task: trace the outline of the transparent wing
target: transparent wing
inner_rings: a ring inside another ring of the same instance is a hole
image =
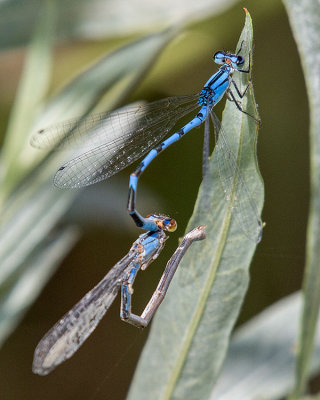
[[[58,146],[57,148],[81,145],[77,150],[77,155],[59,169],[54,177],[54,184],[61,188],[75,188],[89,185],[107,178],[118,172],[140,158],[163,138],[164,138],[180,118],[199,107],[198,102],[199,94],[188,96],[173,97],[157,101],[150,104],[129,107],[126,111],[115,111],[108,114],[100,114],[92,115],[82,120],[74,120],[39,131],[31,139],[32,146],[39,148]]]
[[[46,375],[58,365],[73,355],[93,331],[96,327],[111,305],[117,295],[124,274],[130,271],[131,267],[131,261],[135,257],[135,253],[131,251],[119,261],[97,285],[89,292],[67,313],[49,330],[39,343],[35,351],[33,365],[33,372],[42,375]]]
[[[233,200],[233,212],[241,228],[246,236],[251,240],[257,242],[261,241],[262,231],[262,222],[260,218],[256,204],[250,194],[250,192],[247,186],[237,163],[236,157],[232,151],[226,135],[222,128],[219,120],[215,114],[211,111],[210,115],[214,126],[216,140],[215,147],[215,156],[218,163],[220,179],[227,201]]]

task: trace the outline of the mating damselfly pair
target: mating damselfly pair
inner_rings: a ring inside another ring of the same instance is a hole
[[[33,371],[44,376],[73,354],[93,331],[113,301],[121,286],[121,318],[137,326],[146,326],[163,298],[178,264],[191,243],[204,238],[204,227],[200,226],[187,234],[168,263],[159,285],[142,315],[137,316],[131,312],[131,302],[132,288],[137,272],[146,268],[160,253],[167,237],[163,231],[173,231],[176,225],[175,221],[166,216],[153,214],[143,218],[135,208],[138,179],[146,168],[159,153],[180,139],[188,132],[205,122],[205,133],[208,133],[209,121],[213,122],[216,138],[215,151],[220,177],[226,200],[233,203],[232,209],[242,230],[248,238],[256,242],[261,241],[262,225],[256,204],[251,196],[235,156],[218,119],[213,112],[213,107],[226,95],[227,99],[234,103],[238,111],[250,115],[242,109],[241,100],[245,95],[251,82],[241,91],[232,77],[234,72],[250,74],[250,53],[247,60],[241,54],[242,45],[236,54],[220,51],[214,54],[214,62],[222,65],[217,72],[210,77],[199,94],[188,96],[181,96],[164,99],[146,105],[90,116],[82,120],[74,120],[43,129],[32,137],[32,146],[40,148],[51,146],[63,147],[84,142],[87,149],[80,148],[77,155],[59,169],[54,178],[54,184],[61,188],[78,188],[98,182],[111,176],[147,154],[130,177],[129,187],[128,210],[136,225],[148,231],[139,237],[125,257],[114,266],[101,282],[86,295],[45,335],[38,345],[35,353]],[[197,109],[197,113],[189,122],[161,143],[161,141],[181,117]],[[206,165],[209,150],[208,145],[204,153],[204,165]]]

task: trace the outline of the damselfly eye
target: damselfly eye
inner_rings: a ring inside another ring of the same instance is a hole
[[[215,62],[215,63],[220,64],[224,64],[226,61],[226,56],[224,52],[220,51],[219,51],[214,54],[213,58]]]

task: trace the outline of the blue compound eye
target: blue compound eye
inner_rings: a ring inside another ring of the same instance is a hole
[[[214,54],[213,58],[215,62],[215,63],[220,64],[224,64],[226,61],[226,54],[224,52],[220,51],[219,51]]]

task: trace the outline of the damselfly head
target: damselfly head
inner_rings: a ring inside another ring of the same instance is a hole
[[[168,216],[164,215],[150,214],[146,216],[146,218],[152,220],[156,223],[159,228],[159,229],[170,232],[174,232],[177,228],[177,222],[173,219]]]
[[[222,51],[219,51],[214,54],[213,58],[216,64],[226,64],[230,65],[235,69],[239,69],[237,68],[242,67],[245,61],[243,57],[235,54]]]

